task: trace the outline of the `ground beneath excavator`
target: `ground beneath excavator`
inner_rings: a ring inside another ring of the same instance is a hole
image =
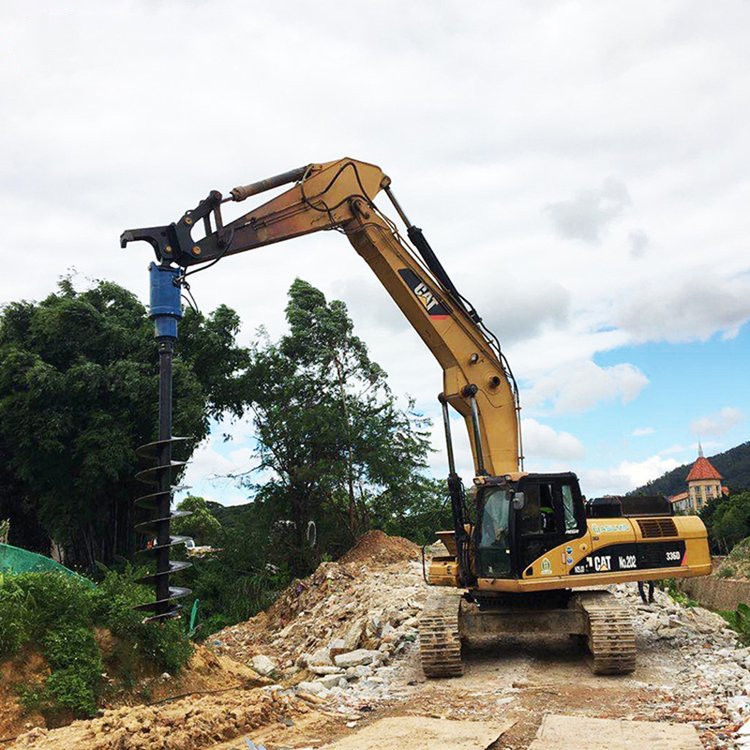
[[[654,606],[640,604],[635,585],[615,587],[614,595],[635,617],[638,660],[633,674],[594,676],[585,662],[585,649],[565,633],[527,636],[508,635],[472,641],[464,650],[464,675],[453,679],[427,680],[420,666],[416,621],[429,594],[412,548],[406,545],[399,561],[395,543],[369,538],[367,555],[348,563],[324,563],[311,577],[293,583],[268,612],[216,635],[206,644],[222,655],[246,663],[263,653],[277,664],[266,688],[228,691],[206,696],[191,696],[159,705],[117,709],[96,719],[53,730],[37,729],[4,746],[17,750],[61,750],[73,747],[97,750],[131,750],[135,748],[185,750],[247,750],[247,739],[268,748],[322,748],[339,739],[352,738],[381,718],[469,721],[509,725],[492,750],[526,750],[533,742],[545,716],[556,714],[589,718],[673,722],[695,726],[705,748],[736,748],[734,734],[750,716],[750,655],[718,616],[699,608],[683,607],[658,589]],[[326,643],[349,636],[356,623],[361,633],[348,645],[371,662],[348,668],[301,666]],[[413,727],[401,746],[412,747]],[[381,648],[390,655],[382,660],[373,657]],[[271,682],[280,683],[284,689],[272,690]],[[388,553],[378,555],[381,541]]]

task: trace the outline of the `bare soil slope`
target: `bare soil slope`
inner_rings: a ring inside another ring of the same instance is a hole
[[[178,676],[157,673],[154,669],[135,675],[136,686],[132,691],[112,693],[103,702],[104,708],[111,709],[159,702],[188,694],[211,692],[231,687],[246,688],[260,687],[271,682],[246,665],[234,661],[202,646],[197,646],[189,662]],[[70,723],[73,717],[64,714],[56,715],[51,725],[41,714],[25,712],[20,703],[17,686],[43,681],[49,674],[49,669],[43,657],[35,649],[27,649],[17,656],[0,664],[0,739],[16,737],[36,727],[44,729]],[[98,641],[105,655],[111,635],[99,632]]]

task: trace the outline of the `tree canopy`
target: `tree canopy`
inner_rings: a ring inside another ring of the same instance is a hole
[[[0,457],[0,517],[11,517],[11,536],[27,533],[32,546],[43,546],[42,538],[53,539],[65,549],[67,563],[92,567],[95,561],[111,562],[115,555],[131,556],[136,544],[133,528],[137,513],[132,500],[145,489],[133,480],[138,467],[134,448],[155,438],[158,400],[158,366],[156,343],[146,309],[133,294],[114,283],[101,281],[88,290],[77,291],[71,278],[64,278],[57,291],[40,302],[18,302],[7,305],[0,314]],[[222,306],[207,317],[187,309],[182,326],[179,350],[174,363],[175,407],[175,433],[202,439],[208,433],[210,417],[227,411],[240,415],[242,408],[233,389],[239,374],[247,362],[247,352],[234,344],[240,320],[232,310]]]
[[[174,534],[191,537],[197,545],[210,545],[217,539],[221,529],[221,524],[211,512],[204,497],[188,496],[177,504],[178,511],[186,511],[192,515],[177,518],[172,522],[171,529]]]
[[[293,573],[307,573],[323,548],[334,556],[348,548],[361,533],[373,525],[383,526],[393,517],[407,512],[417,498],[434,489],[422,474],[429,448],[428,422],[414,411],[411,401],[402,409],[389,389],[385,372],[370,358],[365,343],[354,334],[352,322],[342,301],[327,301],[322,292],[298,278],[291,286],[285,315],[290,331],[276,343],[263,336],[252,347],[251,362],[242,382],[243,398],[252,414],[257,440],[257,471],[246,479],[256,493],[256,499],[268,508],[270,526]]]
[[[223,305],[208,316],[185,310],[174,365],[174,434],[195,436],[194,445],[207,435],[212,418],[250,413],[254,427],[256,469],[242,478],[251,501],[237,512],[197,497],[187,497],[179,506],[195,515],[175,521],[174,530],[218,549],[184,573],[207,621],[203,632],[253,615],[293,576],[305,575],[323,559],[338,558],[366,530],[373,527],[426,542],[434,530],[450,523],[444,483],[426,477],[429,424],[408,400],[399,402],[390,390],[385,372],[371,359],[342,302],[329,300],[311,285],[298,279],[291,287],[286,308],[288,332],[276,342],[261,332],[249,349],[236,345],[240,319]],[[145,307],[130,292],[108,281],[80,291],[66,279],[42,302],[15,302],[0,311],[0,519],[10,518],[10,542],[47,553],[52,539],[64,549],[66,564],[87,568],[132,556],[138,546],[134,525],[142,516],[133,499],[148,490],[133,479],[139,468],[134,449],[155,438],[158,401],[158,349]]]
[[[709,539],[713,552],[720,554],[726,554],[741,540],[750,536],[750,490],[712,499],[699,514],[706,525],[709,535]]]

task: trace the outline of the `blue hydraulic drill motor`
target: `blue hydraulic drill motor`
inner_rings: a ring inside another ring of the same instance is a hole
[[[177,321],[182,318],[181,303],[181,289],[178,280],[181,268],[170,266],[160,266],[153,262],[149,266],[150,288],[150,317],[155,321],[155,334],[157,338],[168,337],[177,340]]]

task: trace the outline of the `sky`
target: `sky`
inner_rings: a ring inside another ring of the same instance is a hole
[[[113,279],[147,300],[149,247],[142,243],[120,250],[118,236],[126,228],[170,223],[214,189],[223,191],[305,164],[348,156],[380,165],[410,218],[421,227],[458,287],[496,332],[520,382],[527,470],[576,470],[586,495],[623,492],[695,458],[699,439],[708,456],[748,440],[750,341],[750,143],[747,124],[750,120],[750,5],[740,1],[514,1],[244,2],[183,0],[68,2],[4,0],[0,8],[0,197],[2,201],[0,302],[44,298],[70,268],[83,287],[93,279]],[[192,291],[204,312],[224,303],[238,311],[244,323],[239,342],[248,344],[262,324],[274,338],[283,334],[286,292],[296,276],[347,303],[357,330],[401,397],[409,395],[434,423],[430,473],[447,474],[436,394],[441,390],[441,370],[364,263],[339,234],[323,233],[229,258],[193,280]],[[186,479],[195,492],[230,505],[247,501],[248,492],[220,476],[252,468],[252,424],[218,424],[195,454]],[[458,467],[467,482],[474,472],[461,421],[454,426]]]

